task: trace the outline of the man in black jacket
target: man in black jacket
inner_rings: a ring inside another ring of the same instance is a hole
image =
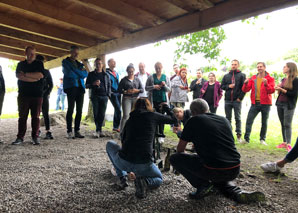
[[[0,65],[0,117],[2,113],[2,109],[5,93],[5,83],[2,72],[2,68]],[[3,143],[2,139],[0,137],[0,143]]]
[[[52,77],[49,71],[50,70],[45,69],[44,72],[44,79],[43,94],[42,113],[44,119],[44,123],[46,128],[46,135],[44,139],[53,139],[52,132],[51,134],[50,128],[49,109],[49,102],[50,94],[53,88],[53,82]],[[37,61],[41,61],[43,64],[44,60],[44,57],[41,55],[37,55],[36,58]]]
[[[197,78],[191,82],[190,86],[190,90],[193,91],[193,100],[200,97],[201,91],[203,85],[206,81],[203,77],[203,73],[201,69],[198,69],[197,72]]]
[[[105,136],[102,132],[102,126],[105,118],[105,114],[108,100],[111,95],[111,83],[109,75],[103,70],[103,63],[101,59],[100,58],[96,58],[95,62],[94,62],[96,69],[88,74],[86,82],[86,88],[92,89],[91,90],[91,98],[93,109],[94,120],[96,127],[96,132],[95,134],[96,138],[103,137]]]
[[[235,59],[236,60],[233,60],[231,65],[231,69],[229,73],[225,74],[222,80],[221,87],[225,92],[225,111],[226,117],[229,121],[231,124],[232,111],[234,108],[234,115],[236,123],[236,130],[237,138],[238,142],[241,142],[241,133],[242,135],[241,128],[241,102],[246,94],[242,91],[242,87],[246,79],[246,75],[239,70],[239,61]]]

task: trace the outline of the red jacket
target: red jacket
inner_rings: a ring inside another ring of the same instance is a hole
[[[260,103],[263,104],[272,105],[272,93],[276,92],[275,91],[274,86],[275,88],[275,82],[274,78],[269,75],[270,74],[266,72],[265,80],[266,78],[267,80],[267,85],[264,85],[263,81],[261,84],[260,97]],[[242,91],[245,92],[245,93],[250,91],[251,89],[251,100],[252,104],[255,104],[256,95],[257,87],[257,75],[253,75],[246,84],[243,84]]]

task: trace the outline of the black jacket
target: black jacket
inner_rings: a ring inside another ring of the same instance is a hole
[[[118,91],[121,95],[122,94],[127,97],[138,97],[139,93],[141,93],[143,92],[143,88],[140,79],[135,77],[133,81],[131,82],[127,77],[122,78],[118,86]],[[138,93],[132,94],[125,94],[125,91],[129,89],[138,89],[141,91]]]
[[[0,92],[4,92],[5,94],[5,83],[2,72],[2,68],[0,65]]]
[[[110,79],[109,74],[103,71],[99,73],[95,70],[89,73],[88,74],[86,81],[86,88],[91,89],[91,98],[93,98],[95,96],[102,96],[101,90],[104,86],[105,95],[109,97],[111,96],[111,83]],[[103,75],[104,79],[104,84],[101,83],[99,87],[92,84],[96,81],[99,80],[100,80],[100,75]]]
[[[193,92],[193,99],[199,98],[200,96],[202,87],[207,80],[206,80],[202,78],[201,82],[200,84],[196,84],[196,83],[198,79],[193,80],[190,85],[191,92],[192,90]]]
[[[45,75],[43,81],[44,79],[43,91],[43,95],[44,97],[49,96],[53,88],[53,82],[52,77],[49,70],[45,69],[44,72]]]
[[[297,101],[298,91],[298,77],[296,77],[293,81],[293,88],[291,90],[287,90],[287,93],[284,94],[287,96],[288,100],[287,105],[288,103],[288,109],[290,110],[295,109]],[[278,99],[280,95],[279,93],[277,100],[278,100]]]
[[[221,87],[224,91],[225,89],[225,100],[228,101],[234,101],[238,99],[243,100],[245,94],[242,90],[242,87],[246,79],[246,75],[239,70],[233,71],[232,69],[229,73],[225,74],[222,80]],[[232,84],[232,80],[234,76],[235,87],[233,89],[228,87],[230,86],[228,85]]]
[[[153,141],[155,137],[156,128],[158,124],[173,124],[176,120],[173,113],[169,109],[167,112],[168,115],[164,115],[156,112],[151,112],[143,110],[135,110],[130,113],[130,116],[125,125],[122,135],[122,148],[119,152],[119,156],[123,159],[136,164],[142,164],[149,163],[153,161]]]

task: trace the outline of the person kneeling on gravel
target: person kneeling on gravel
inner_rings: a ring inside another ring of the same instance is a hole
[[[190,106],[192,117],[187,122],[181,135],[179,143],[177,147],[177,152],[170,157],[170,161],[174,168],[184,176],[196,190],[196,191],[189,194],[190,198],[195,199],[201,199],[210,193],[213,187],[217,188],[224,195],[240,203],[246,203],[266,200],[265,199],[265,195],[260,192],[245,192],[231,182],[233,180],[239,175],[240,169],[240,155],[236,149],[230,123],[226,118],[209,112],[209,108],[207,102],[202,99],[195,99]],[[188,142],[193,142],[196,150],[197,154],[188,154],[184,153],[186,146]]]
[[[130,114],[129,118],[127,121],[121,134],[122,148],[114,141],[108,141],[106,148],[107,153],[116,171],[117,176],[120,178],[120,185],[122,189],[126,188],[128,186],[127,181],[127,174],[134,174],[129,177],[133,177],[135,185],[136,191],[135,195],[139,198],[145,198],[147,194],[147,189],[153,189],[158,187],[162,184],[163,180],[161,172],[153,161],[153,142],[155,137],[157,126],[160,124],[174,124],[176,120],[174,115],[165,103],[162,107],[167,114],[165,115],[153,111],[150,101],[146,98],[139,98],[136,102],[133,110]]]
[[[295,145],[286,156],[285,158],[276,162],[272,162],[266,163],[261,165],[261,169],[262,168],[264,172],[270,172],[274,173],[276,172],[280,172],[285,165],[285,164],[290,163],[297,159],[298,157],[298,137],[295,144]]]

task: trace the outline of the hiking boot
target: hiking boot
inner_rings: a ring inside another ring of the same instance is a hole
[[[32,141],[33,145],[40,145],[40,138],[39,137],[35,137],[31,139],[33,140]]]
[[[254,202],[260,202],[265,201],[266,198],[265,197],[264,193],[260,192],[243,192],[245,191],[238,193],[235,200],[239,203],[246,204]]]
[[[196,188],[198,189],[194,192],[189,193],[189,197],[192,199],[201,199],[206,196],[212,191],[213,187],[213,185],[211,184],[207,186],[201,186],[200,188]]]
[[[273,173],[275,172],[279,172],[282,168],[279,167],[276,162],[270,162],[263,164],[260,166],[263,171],[265,172],[269,172]]]
[[[67,132],[67,138],[70,139],[75,139],[75,138],[72,132]]]
[[[52,133],[49,131],[45,133],[47,134],[46,135],[44,139],[48,140],[49,139],[53,139]]]
[[[263,145],[267,146],[267,142],[266,144],[265,140],[260,140],[260,144]]]
[[[127,178],[127,176],[122,176],[121,178],[120,176],[120,181],[119,185],[121,190],[126,189],[124,188],[128,187]]]
[[[134,181],[135,186],[136,190],[135,195],[136,197],[142,199],[146,197],[147,195],[147,183],[144,177],[137,177]]]
[[[17,138],[13,143],[12,141],[12,145],[19,145],[23,143],[23,139]]]
[[[84,138],[86,136],[80,135],[82,134],[78,131],[76,132],[75,133],[75,138]]]

